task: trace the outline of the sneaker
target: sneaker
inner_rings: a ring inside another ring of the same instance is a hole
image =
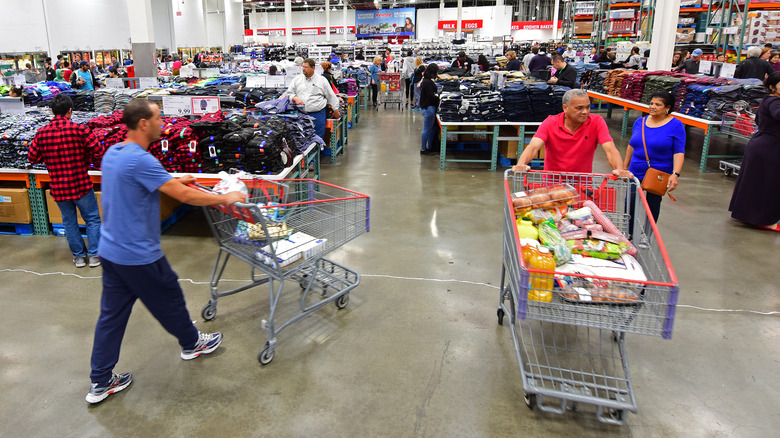
[[[86,266],[87,265],[85,256],[75,256],[74,255],[73,260],[74,263],[77,268],[82,268]]]
[[[86,397],[86,401],[91,404],[97,403],[103,400],[112,394],[121,391],[131,384],[132,380],[132,375],[129,373],[118,374],[114,373],[109,381],[102,385],[98,383],[92,383],[89,392]]]
[[[101,266],[100,256],[89,256],[89,267],[91,268],[95,268]]]
[[[185,360],[191,360],[203,354],[209,354],[216,350],[222,342],[222,334],[218,332],[208,334],[199,332],[199,338],[194,348],[190,350],[182,350],[181,354],[181,358]]]

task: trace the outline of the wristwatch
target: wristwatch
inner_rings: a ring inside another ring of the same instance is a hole
[[[676,172],[672,172],[672,174],[677,175],[679,177],[681,176],[680,173]]]

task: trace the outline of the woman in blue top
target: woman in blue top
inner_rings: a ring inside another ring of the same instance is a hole
[[[381,56],[376,56],[373,61],[373,63],[370,67],[371,82],[372,100],[374,108],[378,107],[377,106],[378,89],[379,81],[379,74],[381,71],[381,67],[380,67],[382,60]]]
[[[649,106],[649,116],[638,119],[634,124],[631,139],[627,148],[624,166],[639,179],[643,179],[648,168],[643,142],[642,130],[645,130],[645,139],[651,167],[658,170],[672,174],[669,180],[668,190],[672,191],[676,189],[684,159],[686,136],[683,124],[677,119],[669,115],[674,105],[674,98],[668,91],[660,91],[653,94]],[[658,220],[662,196],[645,192],[646,198],[654,220]]]

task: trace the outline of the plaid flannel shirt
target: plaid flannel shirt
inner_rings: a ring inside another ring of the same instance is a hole
[[[28,151],[28,158],[31,163],[37,163],[44,162],[51,178],[50,188],[53,199],[59,202],[79,199],[92,189],[93,185],[87,172],[90,168],[90,163],[99,165],[105,150],[86,126],[80,125],[63,116],[56,116],[49,124],[39,130],[30,145]]]

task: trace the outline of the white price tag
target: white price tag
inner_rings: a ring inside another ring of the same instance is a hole
[[[158,88],[159,84],[157,78],[151,77],[139,77],[139,88],[141,89],[152,88]]]
[[[218,112],[220,109],[220,102],[218,97],[208,96],[210,97],[192,97],[192,115],[204,115]]]
[[[286,68],[286,74],[289,76],[293,76],[297,75],[302,74],[302,67],[297,66],[294,66]]]
[[[285,77],[276,75],[274,76],[267,76],[266,79],[266,86],[269,88],[284,88],[285,86]]]
[[[706,60],[702,60],[700,61],[699,70],[699,74],[704,74],[708,75],[711,74],[712,68],[712,61]]]
[[[180,117],[192,115],[192,97],[186,96],[163,96],[163,113],[167,116],[178,116]]]
[[[25,112],[24,103],[22,98],[6,97],[0,97],[0,112],[8,114],[20,114]]]
[[[255,75],[251,76],[246,76],[246,88],[251,88],[266,87],[266,76]]]
[[[719,77],[729,78],[733,78],[735,74],[736,65],[734,64],[724,63],[721,67],[720,73]]]
[[[123,89],[124,87],[124,82],[122,78],[106,78],[106,86],[107,88],[118,89]]]

